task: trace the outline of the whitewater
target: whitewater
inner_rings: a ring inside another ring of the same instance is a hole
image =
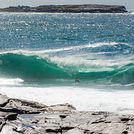
[[[48,105],[65,103],[69,103],[76,107],[77,110],[100,111],[106,111],[124,114],[134,114],[134,69],[134,14],[130,13],[122,14],[99,14],[101,13],[94,14],[82,13],[78,14],[52,13],[0,13],[0,69],[0,93],[8,96],[8,97],[25,99],[39,102]],[[76,78],[80,79],[80,83],[75,83]]]

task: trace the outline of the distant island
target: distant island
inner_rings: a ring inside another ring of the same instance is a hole
[[[15,6],[17,7],[11,6],[6,8],[2,8],[1,7],[0,12],[39,12],[56,13],[125,13],[129,12],[127,11],[125,6],[113,5],[94,5],[90,4],[92,5],[43,5],[35,7],[25,6],[19,6],[21,5]]]

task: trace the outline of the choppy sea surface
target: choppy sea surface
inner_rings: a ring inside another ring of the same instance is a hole
[[[134,13],[120,14],[77,14],[43,13],[0,13],[0,88],[0,93],[8,95],[9,97],[20,98],[35,101],[49,105],[64,103],[69,103],[76,107],[77,110],[106,111],[124,114],[134,114],[134,39]],[[80,83],[75,83],[76,76],[79,79]]]

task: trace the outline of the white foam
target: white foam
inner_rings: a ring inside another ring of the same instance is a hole
[[[60,57],[54,56],[52,57],[48,57],[49,62],[56,64],[60,67],[65,69],[66,67],[67,69],[71,68],[71,70],[76,70],[80,72],[89,72],[106,71],[111,71],[113,70],[122,68],[122,67],[131,63],[133,63],[133,61],[130,57],[122,59],[116,58],[118,59],[104,59],[99,58],[95,59],[94,58],[89,59],[81,56],[74,56]]]
[[[69,103],[73,105],[79,110],[99,111],[106,111],[119,113],[124,114],[134,114],[134,112],[132,113],[134,105],[133,103],[134,101],[134,91],[132,90],[127,91],[127,90],[122,91],[112,90],[111,91],[105,90],[99,90],[91,88],[83,88],[76,86],[71,86],[69,87],[46,87],[42,88],[32,87],[1,87],[0,89],[0,93],[8,95],[10,97],[25,99],[39,102],[47,105],[51,105],[65,103]]]
[[[34,55],[42,57],[42,55],[45,56],[50,53],[54,53],[52,52],[56,53],[54,52],[68,51],[70,50],[77,51],[81,49],[89,48],[93,48],[105,46],[115,46],[119,44],[118,42],[97,42],[99,43],[90,44],[90,43],[85,45],[77,46],[65,47],[54,49],[37,50],[36,51],[32,50],[33,51],[29,50],[24,50],[22,49],[5,51],[5,50],[0,52],[0,54],[14,53],[15,54],[22,54],[28,56],[32,56]],[[110,52],[99,52],[97,53],[98,52],[93,53],[93,52],[89,54],[90,56],[96,54],[94,55],[98,55],[102,54],[100,55],[105,55],[105,54]],[[121,43],[123,44],[130,47],[134,47],[134,46],[129,44],[130,43]],[[115,52],[111,52],[109,53],[112,54],[117,53],[117,51]],[[82,56],[82,54],[78,54],[77,52],[77,56],[80,56],[78,55]],[[128,53],[130,52],[126,52],[124,53]]]
[[[114,42],[98,42],[100,43],[89,44],[91,43],[84,45],[78,46],[64,47],[65,48],[51,49],[43,50],[35,51],[21,50],[23,49],[9,51],[1,52],[2,53],[16,53],[19,54],[17,53],[28,54],[34,54],[38,55],[39,54],[40,55],[41,54],[53,52],[65,51],[70,50],[77,50],[85,48],[94,48],[109,45],[107,46],[111,46],[119,44],[120,43]],[[125,43],[122,44],[128,45],[131,46],[129,44]]]
[[[90,59],[86,59],[82,57],[76,56],[78,57],[70,56],[61,58],[55,56],[53,57],[48,58],[51,60],[49,61],[58,65],[58,66],[62,68],[67,68],[68,70],[71,66],[72,71],[74,69],[79,70],[79,72],[86,72],[84,71],[88,72],[103,71],[110,71],[115,69],[111,67],[113,66],[117,66],[116,65],[118,66],[119,64],[120,63],[113,60],[111,60],[107,59],[109,60],[98,59],[94,60]]]
[[[15,79],[11,78],[12,79],[8,78],[0,78],[0,85],[21,85],[22,81],[23,82],[25,81],[19,78],[13,78]]]

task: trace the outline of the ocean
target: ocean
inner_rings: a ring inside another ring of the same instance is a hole
[[[74,14],[68,13],[0,13],[0,93],[1,93],[10,97],[30,100],[49,105],[68,103],[72,104],[77,110],[86,111],[106,111],[121,114],[134,114],[134,13],[116,14],[104,14],[97,13],[93,14],[85,13]],[[80,83],[74,81],[77,77],[79,79]]]

